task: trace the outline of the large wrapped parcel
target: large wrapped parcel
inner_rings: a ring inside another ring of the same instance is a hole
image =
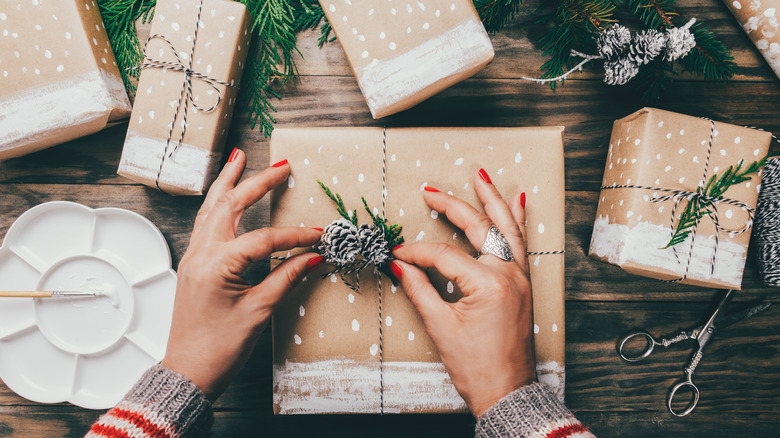
[[[320,180],[341,195],[347,208],[362,208],[361,195],[371,208],[381,209],[383,190],[383,163],[386,170],[386,216],[389,222],[401,224],[406,242],[447,242],[472,254],[477,254],[461,231],[426,206],[420,193],[426,185],[447,191],[481,209],[472,185],[475,172],[484,167],[505,199],[527,192],[528,246],[531,253],[554,252],[529,255],[534,301],[535,340],[539,379],[550,384],[562,397],[564,380],[564,185],[562,127],[518,128],[356,128],[286,128],[276,128],[271,139],[271,162],[288,159],[292,169],[288,184],[274,189],[271,204],[271,225],[324,227],[339,217],[336,208],[316,181]],[[288,295],[273,317],[274,371],[274,405],[276,414],[319,413],[461,412],[467,408],[455,389],[422,322],[400,286],[369,268],[360,272],[360,291],[352,291],[337,275],[323,279],[313,273]],[[446,301],[455,301],[462,296],[457,287],[431,270],[432,281]],[[382,285],[383,364],[380,376],[379,333],[379,281]],[[367,213],[359,209],[359,223],[369,222]]]
[[[0,161],[24,155],[100,131],[110,123],[128,118],[130,105],[96,2],[92,1],[60,0],[51,2],[31,1],[0,1]]]
[[[780,0],[724,0],[724,2],[777,76],[780,77],[780,24],[777,19],[780,15]]]
[[[383,0],[320,0],[321,5],[340,42],[371,112],[374,118],[380,118],[411,107],[452,85],[475,74],[493,59],[494,49],[471,0],[390,2]]]
[[[761,178],[761,170],[745,175],[747,179],[738,184],[728,185],[726,191],[718,196],[713,189],[722,178],[758,165],[767,154],[772,136],[767,132],[650,108],[645,108],[615,122],[613,128],[595,223],[589,251],[591,257],[617,265],[629,272],[654,278],[716,288],[740,289]],[[701,218],[696,222],[695,216],[684,213],[699,210]]]
[[[172,194],[197,195],[205,193],[218,172],[232,116],[244,63],[249,49],[251,16],[243,4],[229,0],[158,0],[150,32],[152,36],[145,45],[141,76],[118,171],[121,175]]]

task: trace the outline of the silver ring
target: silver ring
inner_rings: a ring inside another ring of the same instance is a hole
[[[505,261],[513,261],[514,259],[511,249],[504,235],[499,231],[495,225],[491,225],[487,233],[486,239],[479,251],[480,255],[485,254],[491,254]]]

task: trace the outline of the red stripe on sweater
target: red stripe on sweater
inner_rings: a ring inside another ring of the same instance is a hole
[[[121,419],[127,420],[143,430],[148,436],[158,438],[171,438],[167,431],[155,425],[148,420],[140,413],[128,410],[117,408],[113,408],[109,413],[109,414]]]
[[[546,435],[546,438],[565,438],[570,436],[576,433],[587,432],[589,429],[581,424],[576,424],[574,425],[564,426],[556,429]]]
[[[114,427],[100,424],[94,424],[91,429],[90,432],[109,438],[130,438],[126,431],[123,431]]]

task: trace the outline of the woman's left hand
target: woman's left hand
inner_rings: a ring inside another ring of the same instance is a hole
[[[196,218],[189,246],[179,265],[177,288],[170,336],[163,365],[187,377],[202,390],[210,400],[216,399],[245,364],[276,306],[286,293],[310,271],[322,264],[323,258],[314,253],[305,253],[289,258],[272,271],[259,285],[248,284],[239,276],[250,264],[268,258],[273,252],[314,245],[320,237],[321,231],[311,228],[290,227],[284,228],[262,228],[235,236],[244,211],[258,201],[270,190],[286,180],[290,170],[286,160],[249,178],[237,185],[245,167],[246,157],[237,148],[209,191]]]

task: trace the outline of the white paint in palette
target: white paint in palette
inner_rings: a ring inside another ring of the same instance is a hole
[[[211,152],[193,145],[182,143],[172,157],[166,158],[162,174],[160,176],[160,183],[171,185],[195,193],[199,193],[205,190],[206,184],[215,179],[218,169],[221,153]],[[146,137],[131,131],[126,138],[118,170],[124,174],[154,181],[157,177],[159,169],[159,164],[162,159],[166,144],[166,139]]]
[[[610,222],[609,216],[599,216],[595,222],[589,251],[605,259],[610,263],[622,266],[629,261],[666,270],[680,276],[684,273],[691,244],[691,237],[677,245],[677,252],[680,256],[678,261],[672,248],[662,249],[668,242],[670,234],[669,225],[654,224],[648,221],[640,222],[631,226]],[[737,288],[741,285],[742,275],[745,263],[747,247],[730,239],[722,234],[719,239],[714,272],[711,272],[711,260],[715,244],[714,236],[697,235],[687,278],[704,281],[716,281],[725,283]]]
[[[396,103],[412,96],[426,88],[445,78],[467,71],[471,65],[483,63],[492,57],[493,49],[482,23],[474,19],[468,19],[444,33],[392,58],[370,63],[366,66],[357,70],[356,74],[372,114],[375,118],[384,113],[385,109]]]
[[[26,89],[3,97],[3,103],[0,107],[0,119],[3,127],[0,131],[0,153],[17,147],[34,144],[41,148],[66,141],[75,137],[66,138],[60,130],[80,126],[87,128],[88,132],[78,132],[78,136],[94,133],[103,128],[106,122],[117,116],[124,117],[128,115],[131,109],[122,80],[117,76],[111,75],[101,70],[95,70],[88,73],[42,86]],[[58,66],[56,70],[60,72],[65,69]]]

